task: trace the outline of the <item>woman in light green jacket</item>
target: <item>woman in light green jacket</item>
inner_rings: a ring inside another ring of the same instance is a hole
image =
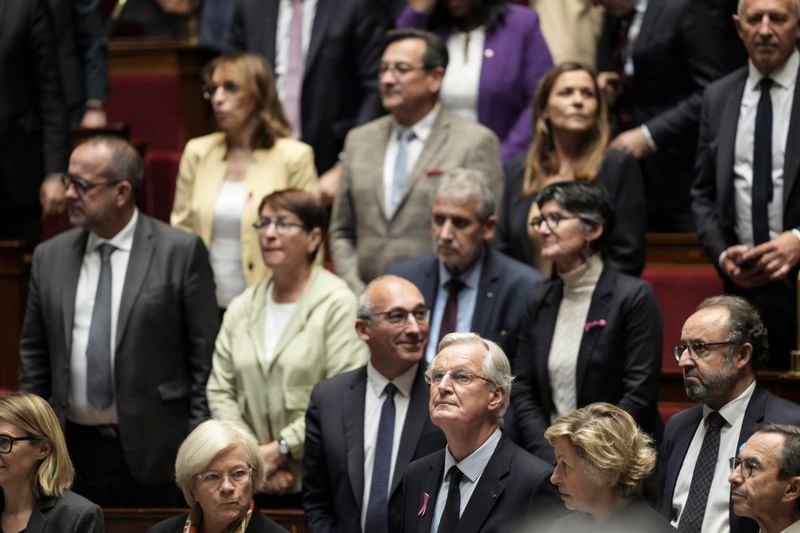
[[[207,387],[208,403],[214,418],[243,421],[257,437],[266,466],[266,491],[284,497],[264,501],[277,505],[300,505],[299,498],[305,425],[305,413],[313,386],[318,382],[366,363],[368,349],[355,333],[357,299],[341,279],[313,263],[324,236],[327,213],[318,198],[306,191],[287,189],[267,195],[258,207],[259,218],[253,225],[257,232],[263,260],[273,273],[234,299],[227,310],[216,342],[212,370]]]

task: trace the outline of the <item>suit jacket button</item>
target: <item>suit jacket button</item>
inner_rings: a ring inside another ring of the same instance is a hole
[[[252,271],[254,269],[254,265],[253,262],[249,262],[248,265],[248,270]]]

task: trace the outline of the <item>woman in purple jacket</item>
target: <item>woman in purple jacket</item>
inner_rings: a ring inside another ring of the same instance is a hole
[[[507,162],[528,149],[532,139],[532,98],[540,79],[553,65],[551,54],[540,30],[538,13],[529,8],[509,3],[505,0],[411,0],[395,22],[398,27],[415,27],[428,29],[439,34],[446,40],[450,58],[441,93],[441,100],[450,111],[461,116],[474,119],[492,130],[500,138],[502,161]]]

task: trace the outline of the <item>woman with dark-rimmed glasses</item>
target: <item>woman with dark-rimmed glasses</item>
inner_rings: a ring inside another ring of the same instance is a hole
[[[214,59],[204,70],[204,95],[211,105],[220,131],[190,140],[184,149],[176,185],[174,204],[170,219],[171,224],[201,237],[209,250],[209,257],[215,276],[217,301],[220,308],[226,308],[234,297],[263,278],[267,273],[267,268],[261,260],[258,240],[250,226],[258,217],[257,209],[260,198],[276,190],[295,188],[317,192],[317,177],[311,147],[291,138],[291,131],[278,98],[272,72],[264,59],[256,54],[237,53]]]
[[[605,261],[605,254],[615,223],[615,214],[605,189],[596,184],[572,181],[552,184],[541,190],[535,200],[540,213],[531,222],[533,229],[540,235],[542,256],[553,263],[557,277],[532,290],[522,321],[515,363],[517,378],[512,399],[522,443],[531,452],[552,461],[552,449],[544,438],[544,431],[555,418],[593,402],[604,401],[628,411],[641,427],[652,434],[660,433],[661,423],[657,409],[662,343],[662,319],[653,290],[647,282],[619,272]]]
[[[313,262],[324,239],[327,215],[326,209],[315,195],[294,188],[267,194],[258,207],[258,218],[250,229],[258,238],[264,263],[272,273],[233,300],[225,315],[216,343],[211,374],[207,386],[208,403],[213,417],[244,422],[256,436],[267,468],[265,489],[271,496],[262,501],[269,506],[300,506],[301,469],[305,434],[305,414],[313,385],[336,374],[364,365],[367,357],[366,345],[358,338],[355,328],[357,301],[343,280]]]
[[[0,491],[0,531],[8,532],[45,533],[59,533],[67,531],[79,533],[104,532],[103,516],[100,507],[69,490],[73,482],[74,470],[57,417],[48,403],[36,395],[23,392],[17,392],[0,398]]]

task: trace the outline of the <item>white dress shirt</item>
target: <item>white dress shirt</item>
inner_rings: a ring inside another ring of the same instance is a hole
[[[729,533],[730,529],[729,515],[730,493],[731,488],[728,478],[730,473],[729,459],[737,454],[738,439],[740,434],[745,413],[756,386],[755,380],[741,395],[721,408],[719,412],[726,422],[721,428],[719,449],[713,478],[709,493],[703,521],[702,532]],[[703,404],[703,418],[697,428],[686,454],[677,478],[672,500],[675,519],[671,523],[675,528],[678,524],[687,500],[696,463],[706,432],[706,419],[713,409]]]
[[[437,103],[433,109],[424,117],[410,128],[414,133],[414,139],[408,142],[406,165],[407,172],[406,179],[407,184],[418,159],[431,132],[436,118],[442,106]],[[385,206],[391,205],[392,186],[397,155],[400,133],[406,129],[402,126],[395,123],[390,134],[384,157],[383,172],[384,202]]]
[[[460,279],[464,285],[458,295],[458,301],[456,327],[457,332],[467,332],[472,331],[472,324],[482,270],[485,250],[472,267],[460,275]],[[439,285],[433,309],[430,314],[429,331],[429,340],[426,347],[425,358],[429,364],[437,353],[439,335],[441,324],[449,293],[445,286],[452,276],[440,260],[438,264],[439,274]]]
[[[459,517],[462,515],[476,487],[502,436],[502,433],[498,427],[484,442],[478,449],[458,463],[447,447],[445,451],[445,460],[442,479],[435,504],[431,532],[435,533],[438,529],[446,503],[450,485],[448,474],[452,466],[457,465],[463,475],[460,487],[460,502]]]
[[[115,399],[107,408],[99,410],[89,404],[87,398],[87,359],[86,354],[88,340],[101,266],[101,261],[97,248],[100,244],[108,242],[116,248],[110,256],[112,291],[111,298],[111,345],[110,349],[112,377],[114,372],[118,314],[138,216],[138,210],[134,209],[133,216],[123,229],[110,239],[104,239],[90,232],[88,237],[78,280],[75,301],[70,358],[70,404],[67,411],[68,418],[75,423],[86,425],[116,424],[118,419]]]
[[[440,99],[450,112],[463,118],[477,122],[478,118],[477,108],[480,76],[482,61],[484,56],[485,28],[481,26],[469,32],[465,32],[454,30],[450,35],[447,41],[449,60],[441,88]]]
[[[297,302],[283,303],[278,303],[274,301],[273,294],[274,283],[270,282],[267,288],[266,297],[264,304],[266,308],[265,313],[263,329],[263,342],[265,351],[264,355],[267,366],[271,365],[279,341],[283,334],[285,329],[292,316],[297,305]]]
[[[759,84],[763,76],[749,60],[747,78],[740,106],[735,145],[734,166],[734,190],[736,221],[735,231],[740,242],[748,246],[753,246],[752,214],[753,152],[756,113],[760,94]],[[769,75],[773,82],[770,91],[772,106],[772,173],[773,193],[772,200],[768,206],[769,230],[770,238],[774,238],[783,231],[783,185],[784,157],[786,150],[794,148],[786,146],[793,104],[797,73],[800,65],[800,54],[795,50],[783,66]]]
[[[623,51],[624,59],[624,64],[623,68],[627,76],[632,77],[636,74],[632,54],[636,41],[639,35],[646,10],[648,4],[648,0],[637,0],[634,8],[634,12],[632,20],[628,30],[627,43]]]
[[[361,514],[361,526],[363,531],[365,527],[375,456],[375,451],[381,412],[385,396],[385,388],[390,381],[377,371],[371,362],[367,362],[367,381],[365,395],[364,428],[364,485]],[[397,388],[394,398],[395,408],[395,420],[389,479],[390,487],[394,474],[395,464],[399,448],[400,441],[410,401],[410,395],[419,365],[415,364],[402,375],[391,381]]]
[[[289,38],[292,14],[292,0],[280,0],[278,14],[276,33],[274,74],[276,78],[276,89],[280,100],[285,101],[285,76],[288,66],[288,60]],[[303,37],[302,41],[303,57],[306,57],[311,37],[312,29],[318,0],[303,0]]]

